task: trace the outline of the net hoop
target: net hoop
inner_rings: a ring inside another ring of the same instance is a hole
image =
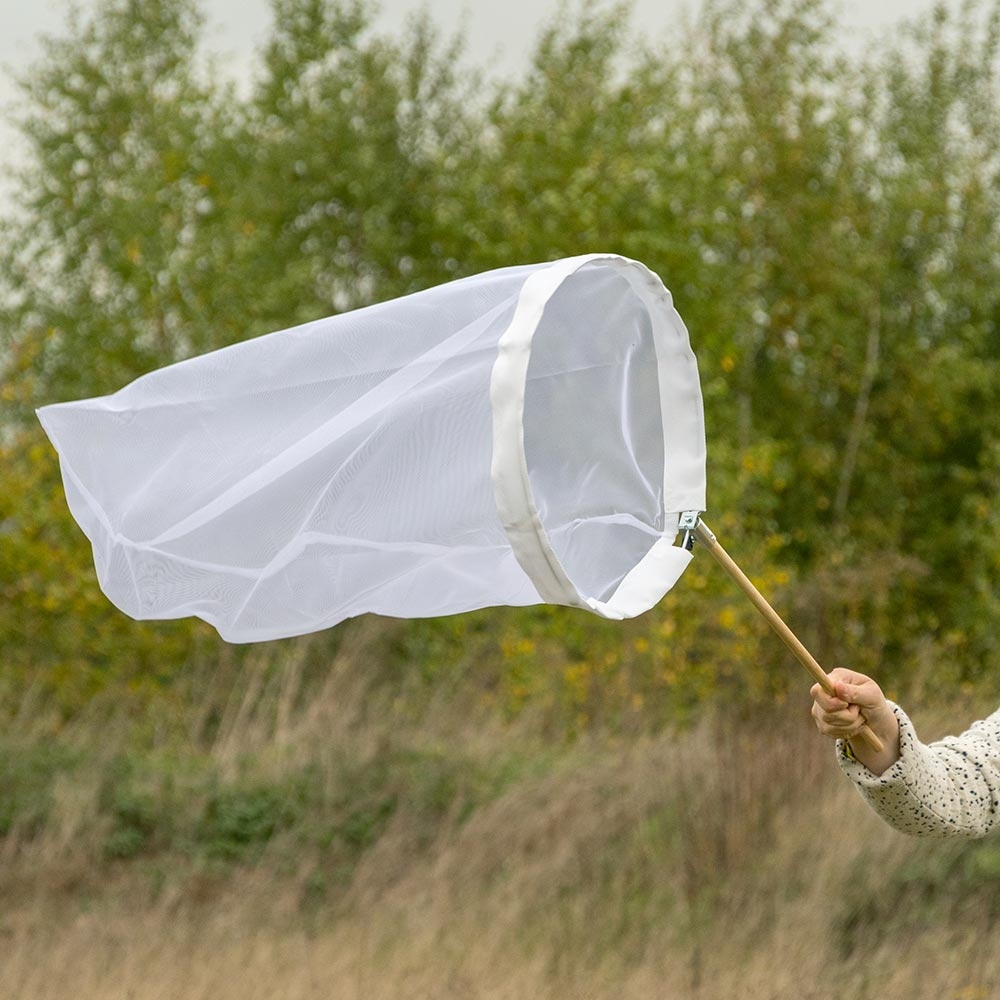
[[[522,288],[512,320],[501,337],[491,377],[490,394],[493,417],[493,452],[491,471],[498,512],[517,561],[546,602],[585,608],[608,619],[632,618],[652,608],[677,581],[692,558],[690,552],[674,544],[681,509],[690,509],[690,497],[672,505],[676,482],[698,481],[698,462],[704,469],[704,429],[697,369],[687,330],[673,303],[671,295],[657,275],[637,261],[615,254],[593,253],[560,260],[530,276]],[[617,268],[649,310],[653,326],[664,441],[664,502],[668,519],[664,534],[624,578],[606,602],[582,595],[568,576],[552,546],[535,502],[525,449],[524,414],[528,369],[534,339],[547,305],[569,276],[595,261]],[[701,442],[701,453],[691,454],[690,441]],[[700,497],[700,511],[705,509],[705,499]],[[671,447],[682,440],[688,447]]]

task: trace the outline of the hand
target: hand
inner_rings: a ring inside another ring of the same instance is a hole
[[[898,722],[878,684],[866,675],[837,667],[829,675],[834,687],[835,695],[829,695],[817,684],[810,690],[813,700],[812,715],[819,731],[824,735],[850,741],[866,723],[883,743],[883,750],[876,754],[865,741],[856,740],[850,744],[856,758],[875,774],[881,774],[895,763],[900,754]]]

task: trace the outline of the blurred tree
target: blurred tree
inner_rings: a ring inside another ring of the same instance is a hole
[[[44,57],[21,82],[27,103],[19,124],[30,143],[29,161],[20,173],[20,212],[0,253],[0,266],[14,292],[5,302],[0,344],[9,378],[29,364],[35,378],[36,402],[110,391],[144,371],[205,346],[197,331],[189,285],[199,263],[193,247],[200,218],[212,209],[204,178],[207,150],[224,129],[224,110],[200,75],[196,57],[200,18],[192,0],[104,0],[89,20],[73,11],[66,37],[44,39]]]
[[[852,432],[853,477],[841,476],[840,513],[871,547],[915,555],[928,570],[912,600],[919,610],[917,631],[940,635],[952,657],[959,656],[966,671],[983,666],[997,650],[996,622],[1000,541],[995,528],[996,450],[1000,432],[1000,357],[997,324],[1000,296],[995,273],[1000,254],[1000,97],[997,86],[1000,4],[966,3],[956,15],[940,4],[871,69],[865,89],[865,111],[878,141],[868,167],[869,222],[859,237],[872,251],[870,281],[877,294],[869,338],[868,363],[863,370]]]
[[[116,618],[96,592],[84,547],[59,502],[55,463],[30,419],[39,403],[106,392],[151,368],[255,335],[486,268],[604,249],[641,259],[663,276],[691,330],[705,392],[712,519],[782,599],[795,588],[798,614],[832,660],[892,671],[918,646],[938,651],[969,676],[994,657],[1000,544],[994,500],[1000,480],[998,285],[998,5],[969,4],[956,16],[942,8],[875,54],[851,61],[837,51],[837,27],[828,0],[711,0],[692,29],[661,49],[631,33],[627,6],[584,0],[542,32],[524,78],[490,84],[463,66],[461,39],[445,39],[424,16],[395,38],[378,35],[363,0],[274,0],[274,25],[249,94],[222,83],[200,53],[200,17],[194,0],[100,0],[88,17],[77,14],[25,77],[21,123],[32,152],[19,181],[19,207],[0,224],[0,435],[6,490],[0,515],[0,635],[22,684],[32,662],[52,676],[129,677],[141,666],[168,680],[186,663],[219,649],[200,625],[141,629]],[[510,708],[538,700],[563,721],[622,720],[729,686],[774,693],[751,613],[714,573],[695,567],[669,601],[673,625],[651,616],[623,628],[551,608],[420,624],[392,648],[460,662]],[[483,635],[493,636],[496,658],[482,657]]]
[[[11,651],[6,664],[11,699],[27,682],[62,691],[66,708],[78,707],[105,683],[131,683],[142,676],[165,682],[219,641],[196,624],[139,628],[113,610],[97,589],[86,546],[58,497],[57,464],[31,419],[34,407],[49,401],[107,393],[148,370],[246,337],[444,279],[458,268],[440,244],[435,205],[455,185],[444,169],[450,145],[464,138],[456,41],[444,47],[426,20],[415,21],[404,43],[377,38],[370,31],[370,12],[352,0],[276,0],[274,30],[255,91],[247,101],[217,81],[198,53],[201,18],[192,0],[102,0],[88,18],[74,12],[65,38],[47,39],[44,56],[23,81],[26,104],[20,121],[32,153],[19,179],[19,210],[5,222],[0,252],[0,355],[4,476],[1,636]]]
[[[195,666],[217,656],[218,640],[208,626],[190,621],[175,623],[136,623],[122,614],[103,597],[95,582],[90,547],[68,515],[58,468],[41,428],[26,430],[0,444],[0,464],[4,478],[0,501],[0,641],[4,653],[0,668],[0,712],[58,724],[109,691],[119,710],[140,709],[152,698],[163,698],[180,665]]]
[[[244,112],[244,127],[239,140],[239,176],[227,186],[226,211],[237,240],[225,265],[212,268],[216,303],[222,293],[240,304],[240,337],[347,309],[447,280],[461,266],[452,254],[457,235],[440,223],[449,217],[443,208],[463,182],[454,173],[458,155],[474,133],[469,109],[474,79],[460,71],[461,39],[443,42],[426,17],[412,19],[402,42],[373,35],[371,6],[355,0],[275,0],[275,29],[263,55],[263,70]],[[212,312],[234,313],[223,301]]]
[[[201,18],[191,0],[104,0],[88,19],[73,10],[65,37],[45,39],[43,57],[22,82],[26,103],[19,123],[29,142],[29,160],[20,173],[17,208],[4,223],[0,263],[0,366],[3,409],[0,424],[0,465],[4,469],[0,545],[0,642],[5,650],[0,695],[10,711],[32,694],[57,715],[74,713],[108,685],[122,694],[156,690],[214,639],[194,622],[159,628],[136,626],[110,606],[96,586],[88,546],[68,515],[55,457],[32,417],[32,408],[49,401],[108,392],[145,371],[206,346],[191,283],[199,265],[195,234],[212,205],[203,178],[215,137],[225,132],[226,107],[196,59]]]
[[[842,638],[850,630],[890,657],[890,672],[911,646],[944,629],[949,657],[959,641],[968,670],[994,653],[998,539],[987,525],[997,437],[996,267],[998,226],[996,134],[998,7],[970,3],[956,16],[939,7],[889,51],[853,66],[837,53],[830,5],[819,0],[765,0],[749,9],[734,3],[709,3],[686,74],[696,127],[686,146],[708,146],[714,184],[704,189],[697,243],[709,262],[687,314],[703,364],[726,374],[705,379],[708,433],[724,496],[739,513],[742,530],[779,538],[773,557],[832,587],[821,594],[807,582],[807,600],[833,640],[833,654],[864,655],[865,642]],[[865,579],[891,611],[851,621],[854,595],[836,589]]]

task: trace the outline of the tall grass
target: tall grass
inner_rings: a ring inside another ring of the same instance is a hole
[[[373,623],[349,634],[324,672],[311,669],[307,647],[290,645],[286,654],[206,679],[195,711],[164,706],[139,718],[103,709],[62,729],[43,722],[11,724],[0,740],[0,998],[121,998],[551,998],[747,997],[983,998],[1000,995],[1000,948],[996,948],[1000,847],[984,842],[916,842],[892,833],[871,815],[836,771],[830,747],[812,732],[805,702],[718,708],[681,729],[632,734],[592,731],[560,744],[528,713],[513,721],[494,710],[477,685],[453,685],[445,697],[366,668]],[[990,707],[980,702],[917,719],[931,736]]]

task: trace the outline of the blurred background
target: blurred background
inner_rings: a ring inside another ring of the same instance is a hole
[[[849,666],[875,675],[930,740],[995,710],[999,694],[1000,448],[1000,3],[844,4],[818,0],[712,0],[696,5],[594,2],[466,7],[464,36],[458,5],[296,0],[226,7],[220,0],[102,0],[70,8],[4,9],[0,37],[9,69],[0,246],[0,997],[412,998],[853,997],[976,1000],[1000,995],[1000,845],[910,841],[880,825],[852,791],[808,718],[808,680],[746,600],[703,554],[655,611],[621,624],[561,608],[497,609],[412,623],[368,616],[305,638],[235,648],[200,622],[132,623],[97,588],[87,543],[67,512],[55,456],[32,413],[41,404],[111,392],[143,372],[229,343],[494,267],[609,249],[644,261],[671,288],[699,359],[708,430],[710,524],[825,667]]]

